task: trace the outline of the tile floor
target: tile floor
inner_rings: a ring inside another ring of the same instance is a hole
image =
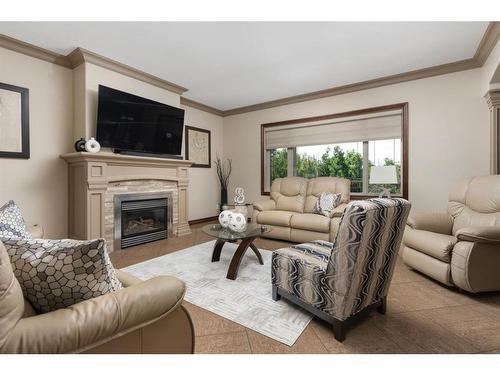
[[[196,337],[195,352],[200,353],[413,353],[500,353],[500,293],[492,293],[473,295],[446,287],[410,269],[398,259],[388,298],[388,310],[386,315],[381,315],[375,312],[347,331],[347,339],[342,343],[337,343],[329,326],[316,318],[312,321],[292,347],[287,346],[226,319],[191,304],[184,302],[193,319]],[[188,236],[173,238],[112,253],[111,258],[116,268],[120,268],[208,241],[213,240],[201,231],[202,224],[192,225],[193,233]],[[259,239],[255,242],[258,248],[272,250],[286,246],[287,242]]]

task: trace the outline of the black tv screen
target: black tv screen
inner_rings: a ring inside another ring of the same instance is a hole
[[[184,110],[144,98],[104,86],[99,84],[97,119],[97,131],[96,138],[103,147],[109,147],[119,151],[131,151],[145,153],[176,155],[181,155],[184,116]]]

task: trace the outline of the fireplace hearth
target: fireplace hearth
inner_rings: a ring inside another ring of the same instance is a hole
[[[115,195],[114,200],[115,224],[114,249],[123,249],[145,243],[168,238],[171,231],[172,215],[172,197],[171,193],[143,193],[139,194],[125,194]]]

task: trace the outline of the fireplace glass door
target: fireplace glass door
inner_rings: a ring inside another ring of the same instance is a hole
[[[138,200],[124,201],[121,205],[121,242],[122,248],[133,246],[138,244],[157,240],[167,238],[168,213],[167,210],[167,197],[160,199]]]

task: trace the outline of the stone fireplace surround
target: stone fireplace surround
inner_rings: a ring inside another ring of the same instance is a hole
[[[187,218],[188,190],[190,161],[149,157],[121,155],[103,151],[98,153],[76,152],[60,156],[68,163],[69,193],[69,237],[77,239],[106,238],[109,253],[114,250],[114,195],[121,194],[144,193],[170,193],[173,199],[172,216],[172,234],[179,236],[186,235],[191,233]]]

